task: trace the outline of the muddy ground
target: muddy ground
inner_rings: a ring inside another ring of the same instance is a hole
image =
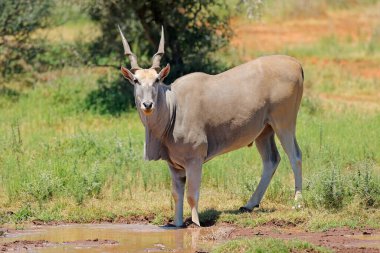
[[[103,245],[114,245],[118,244],[118,242],[113,240],[106,240],[94,239],[92,240],[85,240],[81,241],[81,240],[76,241],[64,242],[60,243],[54,242],[50,242],[46,240],[38,240],[34,241],[30,240],[16,240],[11,242],[0,244],[0,251],[3,252],[24,250],[22,249],[28,250],[38,248],[53,247],[62,246],[66,246],[70,245],[72,246],[76,246],[80,245],[82,247],[95,247]]]
[[[321,232],[313,232],[307,231],[294,227],[275,224],[270,224],[252,229],[241,228],[237,228],[231,231],[229,238],[261,236],[262,237],[269,237],[281,239],[296,239],[309,242],[315,245],[322,246],[332,249],[336,252],[367,252],[365,253],[380,252],[380,229],[370,229],[372,228],[359,229],[339,228]]]
[[[156,232],[161,228],[160,237],[170,233],[169,240],[159,237],[148,242],[143,246],[143,250],[151,252],[207,252],[214,246],[232,239],[241,238],[255,238],[259,237],[268,238],[274,238],[286,240],[291,239],[296,239],[309,242],[315,245],[326,247],[331,249],[336,252],[364,252],[369,253],[380,252],[380,229],[365,228],[361,229],[339,228],[321,232],[314,232],[308,231],[290,224],[273,222],[254,228],[243,228],[227,224],[219,224],[209,227],[199,228],[192,225],[184,229],[177,229],[181,235],[172,235],[175,230],[171,229],[163,232],[164,227],[148,225],[102,224],[87,224],[83,225],[75,224],[76,228],[81,226],[85,226],[85,231],[90,231],[92,228],[98,230],[104,228],[113,228],[119,235],[124,234],[130,237],[128,233],[135,231],[140,239],[143,234],[148,238],[152,238],[152,232]],[[88,248],[93,250],[107,246],[107,251],[117,252],[123,248],[118,248],[119,242],[111,234],[109,239],[103,235],[93,234],[93,236],[99,236],[103,239],[98,238],[86,239],[80,238],[73,240],[58,242],[48,238],[54,238],[47,235],[41,237],[37,237],[33,240],[22,235],[45,230],[54,229],[49,231],[56,234],[65,230],[72,225],[61,225],[33,225],[24,231],[9,229],[0,229],[0,251],[4,252],[36,250],[50,248],[57,249],[57,247]],[[127,230],[123,230],[123,226],[138,226],[137,228],[131,227]],[[204,245],[209,245],[205,250]],[[181,245],[177,246],[179,240]],[[110,250],[115,247],[115,251]],[[68,237],[72,239],[77,237]],[[189,241],[192,243],[184,243]]]

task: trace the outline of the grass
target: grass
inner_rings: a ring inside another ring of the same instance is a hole
[[[143,128],[135,111],[131,110],[116,117],[101,115],[86,109],[84,102],[88,94],[97,89],[96,80],[100,75],[90,69],[66,69],[53,80],[36,82],[34,88],[20,91],[16,101],[11,93],[4,93],[0,98],[1,130],[0,145],[1,149],[0,196],[2,222],[23,222],[27,220],[82,222],[123,220],[140,215],[157,224],[172,218],[173,208],[170,191],[170,176],[165,162],[146,162],[142,160]],[[361,226],[371,225],[370,220],[380,217],[376,208],[380,205],[378,168],[380,143],[375,141],[376,131],[380,126],[380,118],[378,113],[365,115],[348,107],[342,111],[327,110],[319,106],[320,101],[307,97],[302,105],[298,122],[298,138],[304,156],[304,192],[305,210],[297,212],[291,209],[293,194],[293,175],[287,158],[281,148],[282,161],[266,194],[261,208],[252,214],[240,215],[234,211],[249,198],[259,181],[261,172],[261,160],[254,148],[245,148],[216,158],[204,166],[201,199],[201,220],[206,223],[212,220],[235,223],[244,226],[255,226],[272,221],[289,222],[313,229],[323,229],[340,225]],[[368,216],[368,221],[356,216],[357,211]],[[323,222],[319,219],[321,210],[326,217]],[[335,217],[339,217],[340,223],[336,222]],[[186,207],[186,216],[190,212]]]
[[[262,15],[264,19],[268,20],[277,21],[281,21],[291,19],[314,18],[318,18],[327,16],[331,12],[339,10],[351,10],[353,9],[358,10],[366,9],[364,8],[376,4],[380,1],[376,0],[339,0],[335,1],[321,0],[306,1],[302,0],[268,0],[263,2],[261,9]]]
[[[9,223],[22,224],[31,220],[75,222],[125,221],[132,219],[162,224],[173,218],[174,206],[170,191],[170,175],[165,162],[145,162],[142,158],[144,132],[136,112],[132,109],[116,114],[101,113],[87,104],[92,93],[100,97],[102,93],[97,80],[102,77],[102,82],[111,83],[120,76],[107,69],[80,67],[47,72],[32,77],[28,75],[13,79],[1,84],[0,93],[0,224]],[[349,103],[322,99],[319,95],[344,96],[349,100],[356,96],[371,96],[378,91],[379,79],[349,70],[342,62],[368,61],[375,66],[380,65],[378,39],[375,34],[370,40],[353,41],[330,36],[322,38],[315,43],[303,45],[289,45],[273,53],[285,53],[297,57],[304,63],[305,75],[305,94],[299,115],[297,135],[298,141],[303,152],[304,200],[305,207],[298,211],[292,209],[294,185],[293,174],[286,156],[280,147],[282,160],[259,209],[249,214],[239,214],[235,211],[247,201],[259,182],[261,171],[261,160],[255,148],[245,148],[219,157],[207,163],[204,167],[200,201],[201,223],[225,222],[247,227],[252,227],[269,223],[279,226],[296,225],[312,230],[326,230],[333,227],[379,227],[380,213],[380,146],[378,130],[380,126],[380,114],[378,108],[366,108],[365,103]],[[228,252],[246,247],[254,252],[257,241],[241,240],[221,247],[218,252]],[[304,243],[270,240],[265,242],[286,252]],[[67,27],[71,37],[76,28],[70,23]],[[263,55],[269,52],[247,52],[252,55]],[[190,210],[185,203],[185,215],[190,217]],[[80,23],[82,28],[88,23]]]
[[[226,252],[231,253],[247,252],[251,253],[272,252],[286,253],[295,252],[318,252],[322,253],[333,252],[323,247],[318,247],[310,243],[305,242],[297,240],[293,240],[285,241],[279,239],[265,238],[255,238],[253,239],[239,239],[230,241],[218,247],[211,252],[216,253],[222,253]]]

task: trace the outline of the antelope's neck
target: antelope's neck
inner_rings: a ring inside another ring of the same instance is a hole
[[[155,137],[160,140],[169,134],[172,129],[174,123],[175,117],[176,106],[175,105],[175,97],[173,92],[168,87],[161,85],[159,88],[157,96],[157,102],[156,108],[152,115],[148,116],[144,116],[145,118],[145,122],[143,121],[146,128],[148,128]]]

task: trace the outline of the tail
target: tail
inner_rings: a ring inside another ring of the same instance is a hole
[[[298,85],[298,90],[296,100],[296,109],[297,115],[301,104],[301,100],[303,95],[303,91],[304,75],[304,71],[301,65],[300,63],[300,68],[302,80],[301,77],[298,83],[299,87]]]

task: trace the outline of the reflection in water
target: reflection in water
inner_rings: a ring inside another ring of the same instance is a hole
[[[57,252],[79,252],[83,253],[96,252],[170,252],[193,252],[196,250],[209,250],[212,245],[199,239],[213,231],[206,228],[184,229],[167,228],[150,225],[109,224],[89,224],[81,225],[77,224],[75,225],[49,226],[36,227],[30,230],[26,230],[20,233],[10,235],[4,238],[0,238],[0,244],[17,240],[46,240],[50,242],[58,243],[78,241],[79,242],[65,245],[59,244],[51,247],[39,248],[33,249],[33,252],[40,252],[44,253]],[[85,240],[95,240],[93,239],[106,240],[114,240],[120,242],[114,245],[110,244],[90,245],[86,245]]]

